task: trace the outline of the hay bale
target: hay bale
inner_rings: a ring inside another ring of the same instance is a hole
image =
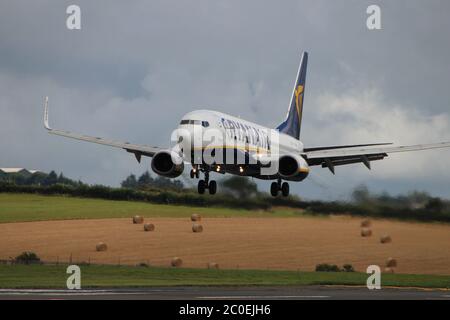
[[[387,259],[386,263],[386,267],[391,268],[397,267],[397,260],[393,258],[391,258],[391,257]]]
[[[133,224],[142,224],[144,222],[144,218],[141,216],[137,215],[133,217]]]
[[[149,267],[148,263],[142,262],[137,264],[136,263],[136,267],[143,267],[148,268]]]
[[[362,228],[361,231],[361,236],[364,237],[370,237],[372,234],[372,230],[368,228]]]
[[[198,214],[192,214],[191,217],[191,221],[195,222],[197,221],[201,221],[201,216]]]
[[[192,229],[193,232],[195,233],[199,233],[203,231],[203,229],[202,225],[198,224],[193,224]]]
[[[384,273],[394,273],[394,269],[389,267],[387,267],[384,269]]]
[[[96,251],[106,251],[107,249],[107,245],[105,243],[101,242],[97,244],[96,247]]]
[[[182,264],[182,259],[178,257],[174,257],[171,262],[171,266],[174,267],[180,267]]]
[[[133,217],[133,224],[142,224],[144,222],[144,218],[141,216],[140,216],[137,215]]]
[[[363,228],[367,228],[371,226],[371,221],[368,219],[364,219],[366,220],[361,221],[361,227]]]
[[[144,231],[154,231],[155,229],[155,228],[154,224],[149,223],[145,223],[147,224],[144,224]]]
[[[219,269],[219,267],[218,263],[213,262],[209,262],[211,263],[208,263],[207,268],[210,269]]]
[[[388,235],[384,235],[380,237],[380,241],[382,244],[387,243],[393,242],[392,241],[392,240],[390,236]]]

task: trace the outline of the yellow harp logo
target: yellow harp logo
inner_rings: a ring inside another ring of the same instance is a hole
[[[295,96],[295,100],[298,116],[299,123],[301,123],[301,119],[302,103],[302,99],[304,88],[302,85],[298,85],[295,91],[294,90]]]

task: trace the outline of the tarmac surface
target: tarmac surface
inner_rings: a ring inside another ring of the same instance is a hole
[[[117,289],[92,289],[70,290],[35,289],[0,289],[0,300],[96,300],[348,300],[352,299],[361,300],[450,300],[450,291],[442,289],[390,288],[383,288],[379,290],[369,290],[364,287],[322,286],[305,286],[301,287],[169,287]]]

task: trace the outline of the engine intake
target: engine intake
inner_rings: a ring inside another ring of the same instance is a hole
[[[304,159],[300,156],[294,155],[284,155],[279,160],[279,174],[282,178],[290,180],[303,180],[308,175],[309,169],[308,165]]]
[[[183,159],[177,154],[168,150],[164,150],[159,152],[154,155],[151,163],[151,167],[153,171],[159,175],[169,178],[175,178],[179,176],[183,173],[184,167]]]

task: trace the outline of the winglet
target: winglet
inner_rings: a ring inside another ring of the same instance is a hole
[[[48,102],[48,96],[46,96],[44,102],[44,125],[47,130],[52,130],[50,126],[49,125],[49,120]]]

